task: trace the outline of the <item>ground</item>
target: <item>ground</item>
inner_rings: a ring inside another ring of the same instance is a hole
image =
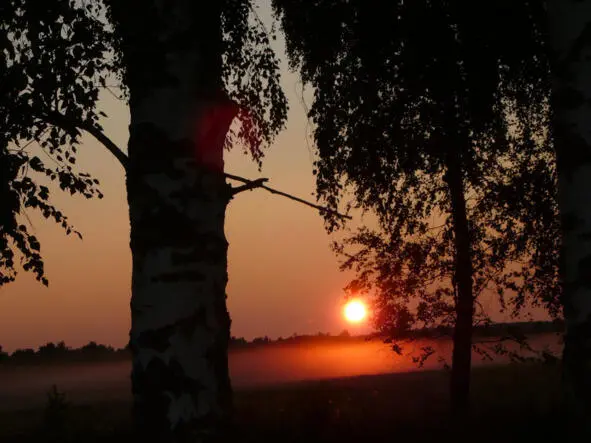
[[[523,364],[506,366],[478,368],[474,370],[471,423],[455,438],[450,426],[447,413],[447,374],[442,371],[420,372],[350,378],[287,384],[282,386],[237,391],[235,395],[237,438],[241,443],[274,441],[281,442],[307,442],[430,441],[476,441],[480,442],[559,441],[559,414],[560,372],[557,366]],[[17,443],[56,441],[61,443],[130,442],[130,400],[126,400],[71,405],[62,413],[63,429],[56,429],[55,419],[47,421],[47,408],[1,411],[0,416],[0,442]]]

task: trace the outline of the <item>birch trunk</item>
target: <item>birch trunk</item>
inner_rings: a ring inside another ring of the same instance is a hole
[[[192,5],[197,2],[152,0],[145,5],[154,22],[154,26],[137,26],[143,34],[130,35],[127,41],[131,115],[127,185],[131,230],[131,250],[133,255],[130,341],[133,357],[132,384],[137,441],[162,442],[186,442],[219,441],[227,428],[231,413],[231,388],[228,371],[227,350],[230,335],[230,319],[226,308],[227,258],[227,243],[224,232],[224,217],[230,194],[223,173],[223,142],[235,113],[229,101],[222,100],[220,15],[217,6]]]
[[[456,317],[453,334],[453,345],[450,387],[451,407],[456,426],[463,428],[466,424],[465,420],[469,410],[469,402],[471,371],[471,356],[474,302],[473,291],[471,247],[463,180],[461,170],[461,161],[458,154],[454,152],[447,157],[447,167],[446,180],[449,189],[454,232],[455,262],[454,278],[457,290],[457,298],[455,304]]]
[[[589,441],[591,437],[591,106],[591,1],[549,0],[548,7],[550,41],[553,52],[553,104],[554,118],[553,127],[559,179],[559,200],[563,237],[562,266],[563,302],[566,330],[563,360],[564,389],[568,418],[568,431],[572,441]]]

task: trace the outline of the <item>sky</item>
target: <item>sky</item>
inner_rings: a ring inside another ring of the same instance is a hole
[[[16,282],[0,287],[0,343],[6,351],[64,340],[68,346],[78,347],[92,341],[122,347],[127,343],[130,323],[131,256],[129,246],[129,221],[123,170],[111,154],[100,144],[89,136],[84,138],[78,161],[80,169],[90,173],[100,180],[104,199],[86,199],[56,192],[53,200],[83,236],[83,240],[65,234],[56,224],[45,220],[34,212],[28,213],[35,234],[41,242],[49,289],[38,283],[30,273],[20,272]],[[342,314],[343,288],[353,275],[339,272],[337,258],[328,247],[332,239],[324,229],[322,218],[314,209],[262,190],[254,190],[238,194],[228,207],[226,233],[229,243],[228,261],[229,265],[228,306],[232,320],[232,335],[252,338],[265,335],[273,337],[322,332],[338,333],[347,328],[351,333],[366,333],[370,328],[365,324],[356,327],[345,321]],[[314,182],[312,129],[306,118],[306,104],[311,104],[310,90],[303,91],[298,75],[287,71],[281,37],[274,46],[282,60],[282,84],[289,100],[290,109],[286,128],[266,153],[262,171],[238,148],[225,154],[226,172],[249,178],[268,177],[270,187],[313,201]],[[125,151],[128,137],[129,112],[125,103],[106,90],[101,97],[101,106],[109,117],[102,122],[105,133]],[[264,6],[260,12],[264,21],[269,23],[269,8]]]
[[[89,136],[84,138],[78,161],[78,166],[100,180],[104,199],[86,199],[56,192],[53,200],[83,235],[83,240],[65,234],[59,227],[31,211],[28,215],[33,225],[33,232],[40,239],[50,285],[46,289],[28,273],[20,271],[16,282],[0,288],[0,345],[10,352],[18,347],[36,347],[50,341],[64,340],[69,346],[80,346],[91,340],[122,347],[127,342],[130,323],[131,256],[129,246],[129,219],[122,168],[104,147]],[[228,306],[232,319],[232,334],[249,338],[267,335],[273,337],[315,332],[366,331],[364,327],[347,324],[342,317],[343,288],[348,277],[338,271],[337,259],[329,248],[331,239],[324,229],[322,219],[314,209],[262,190],[255,190],[238,194],[228,206],[226,232],[229,243],[229,261]],[[287,127],[267,151],[261,171],[239,148],[225,154],[226,172],[248,178],[267,177],[271,187],[313,201],[314,179],[312,174],[313,146],[302,100],[302,86],[297,75],[289,73],[282,58],[282,83],[290,105]],[[101,106],[109,117],[102,122],[105,133],[125,151],[128,137],[129,112],[126,104],[106,90],[101,98]],[[275,47],[282,53],[282,41]]]

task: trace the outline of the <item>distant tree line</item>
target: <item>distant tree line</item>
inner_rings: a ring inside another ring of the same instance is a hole
[[[517,322],[497,323],[488,323],[474,326],[474,337],[510,337],[521,338],[527,335],[531,335],[545,333],[562,333],[564,330],[564,319],[556,319],[552,321]],[[407,338],[411,339],[422,338],[430,338],[449,337],[452,331],[452,326],[447,327],[439,326],[440,327],[429,328],[413,329],[406,332],[402,331],[395,338],[402,339]]]
[[[72,348],[66,345],[63,340],[57,343],[49,342],[39,347],[36,351],[31,348],[19,348],[10,354],[4,351],[0,344],[0,364],[8,363],[21,364],[37,364],[62,361],[94,361],[116,359],[122,356],[129,357],[128,346],[118,349],[111,346],[101,344],[91,341],[87,344],[79,348]]]
[[[11,353],[5,352],[0,344],[0,364],[37,364],[55,362],[69,362],[98,361],[127,359],[130,355],[128,345],[122,348],[115,348],[109,345],[97,344],[94,340],[79,348],[72,348],[66,345],[63,340],[57,343],[49,342],[35,350],[31,348],[20,348]],[[352,336],[346,329],[337,335],[319,332],[314,335],[300,335],[294,334],[289,337],[280,337],[273,339],[267,336],[257,337],[250,341],[242,337],[232,337],[230,343],[230,349],[253,348],[268,345],[297,344],[322,344],[337,343],[364,340],[372,336]],[[553,321],[498,323],[476,326],[475,335],[491,337],[520,336],[531,334],[562,332],[564,328],[564,322],[561,318]],[[411,339],[424,338],[436,338],[448,335],[450,331],[440,327],[411,330],[396,338],[407,338]]]
[[[354,339],[358,340],[366,337],[360,336],[353,336],[346,330],[344,330],[337,335],[332,335],[328,333],[319,332],[314,335],[298,335],[294,333],[291,337],[281,337],[281,336],[274,340],[268,336],[256,337],[251,341],[246,340],[244,337],[231,337],[230,348],[249,348],[272,344],[294,344],[327,342],[344,341],[342,340]]]

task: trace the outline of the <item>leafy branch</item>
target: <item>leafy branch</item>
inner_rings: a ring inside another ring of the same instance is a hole
[[[267,178],[262,178],[251,180],[238,176],[226,173],[225,177],[229,179],[245,183],[245,185],[234,188],[231,190],[233,195],[243,191],[259,188],[266,190],[273,194],[279,195],[308,206],[318,210],[322,213],[324,212],[337,217],[347,219],[352,219],[352,217],[313,203],[307,201],[287,193],[277,190],[265,185],[268,180]]]
[[[90,134],[106,148],[116,158],[126,171],[128,166],[128,156],[107,136],[106,136],[99,126],[90,122],[78,121],[58,112],[51,112],[40,116],[49,123],[56,125],[65,130],[80,129],[84,130]],[[231,174],[225,173],[226,178],[244,183],[243,185],[231,189],[231,195],[233,196],[241,192],[258,188],[263,189],[273,194],[282,196],[313,208],[321,212],[340,218],[347,219],[351,219],[352,217],[313,203],[307,201],[298,197],[270,187],[264,184],[268,182],[268,178],[260,178],[253,180]]]

